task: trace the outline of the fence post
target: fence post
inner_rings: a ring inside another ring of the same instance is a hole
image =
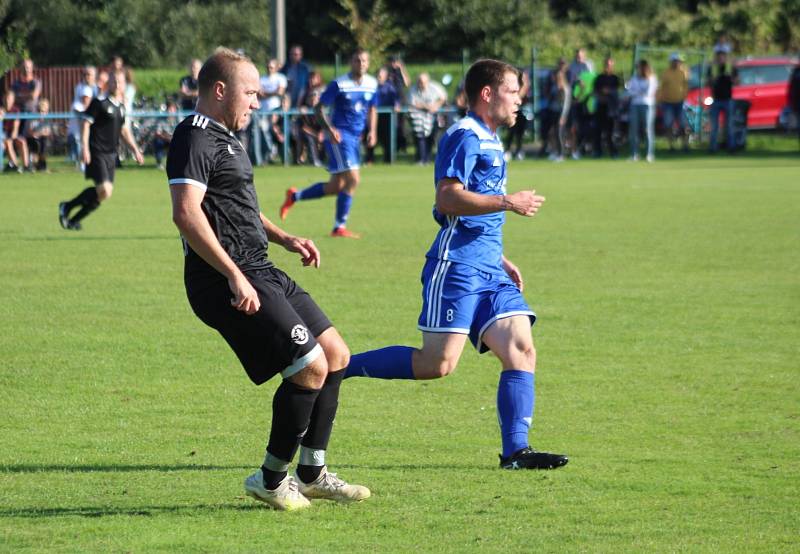
[[[390,113],[390,164],[394,164],[396,160],[397,139],[396,135],[397,131],[397,113],[393,106]]]
[[[539,85],[537,71],[537,57],[538,52],[536,46],[533,46],[531,50],[531,83],[532,91],[533,113],[533,120],[534,142],[539,135],[540,125],[540,121],[537,115],[537,109],[539,105]]]
[[[284,167],[288,167],[290,165],[289,154],[289,147],[291,139],[289,132],[290,127],[289,123],[290,119],[286,110],[282,110],[283,116],[282,115],[283,133],[284,134],[283,151]]]

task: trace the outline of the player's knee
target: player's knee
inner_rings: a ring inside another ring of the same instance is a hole
[[[529,342],[520,342],[512,345],[509,359],[503,364],[511,368],[527,371],[534,371],[536,363],[536,353],[534,345]]]
[[[327,347],[325,351],[329,372],[335,372],[348,366],[350,359],[350,351],[346,344],[342,341],[338,341],[335,345]]]
[[[297,385],[310,389],[318,389],[322,388],[328,373],[328,363],[325,355],[320,355],[289,379]]]
[[[443,357],[443,358],[432,359],[422,363],[419,367],[415,367],[415,377],[418,379],[435,379],[445,377],[451,374],[456,368],[458,360],[456,359]]]
[[[113,190],[113,186],[109,183],[104,183],[96,187],[98,200],[103,201],[111,197]]]

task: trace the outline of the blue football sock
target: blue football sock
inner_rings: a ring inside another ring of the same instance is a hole
[[[403,346],[392,346],[351,356],[349,365],[345,370],[345,379],[352,377],[368,377],[384,379],[414,379],[412,364],[412,353],[415,348]]]
[[[535,394],[534,377],[533,373],[517,370],[505,370],[501,372],[498,388],[497,399],[498,418],[500,423],[503,453],[503,457],[506,458],[515,452],[528,446],[528,433],[532,422]]]
[[[316,199],[325,196],[324,187],[325,183],[321,182],[318,182],[302,190],[298,191],[294,193],[294,199],[295,201]]]
[[[340,192],[337,197],[336,206],[336,211],[334,229],[344,226],[346,224],[352,204],[353,200],[352,196],[343,192]]]

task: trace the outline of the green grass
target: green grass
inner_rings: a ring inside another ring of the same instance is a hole
[[[373,499],[352,507],[320,503],[302,514],[270,512],[243,496],[242,481],[262,460],[275,382],[254,388],[223,341],[193,316],[183,293],[181,248],[172,222],[165,176],[153,169],[120,170],[114,197],[88,220],[82,233],[63,232],[56,222],[56,203],[86,186],[80,175],[65,169],[49,175],[0,176],[0,260],[0,552],[100,552],[410,551],[573,552],[797,552],[800,487],[800,276],[800,158],[787,141],[783,153],[752,152],[740,157],[660,156],[656,164],[597,161],[557,164],[529,161],[511,164],[509,189],[534,187],[548,198],[536,219],[507,218],[506,252],[524,272],[527,298],[541,318],[533,330],[539,357],[533,445],[571,455],[570,465],[555,472],[501,472],[496,468],[499,440],[494,404],[498,362],[468,350],[451,378],[426,383],[349,380],[344,386],[328,460],[333,471],[373,489]],[[327,239],[334,208],[330,199],[299,205],[284,225],[289,231],[315,238],[324,256],[320,270],[301,268],[297,258],[273,246],[270,255],[316,297],[354,352],[395,343],[418,345],[419,269],[433,234],[431,168],[365,167],[350,226],[366,236],[360,241]],[[325,178],[321,169],[259,169],[256,175],[263,211],[274,216],[285,188]]]

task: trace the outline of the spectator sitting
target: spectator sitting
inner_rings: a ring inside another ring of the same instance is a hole
[[[27,142],[20,132],[21,123],[20,119],[3,119],[3,135],[4,133],[3,145],[9,160],[5,170],[22,173],[24,167],[25,171],[30,171]],[[3,107],[6,116],[21,113],[20,107],[16,104],[14,91],[10,89],[5,92]],[[20,165],[20,158],[22,162],[22,168]]]
[[[429,162],[434,139],[435,115],[447,99],[443,89],[430,81],[429,73],[423,72],[418,76],[417,84],[410,88],[408,98],[409,114],[416,143],[416,161],[421,165]]]
[[[199,88],[198,78],[202,63],[199,59],[193,59],[189,65],[189,73],[181,78],[179,94],[180,100],[180,108],[184,111],[193,111],[197,100]]]
[[[29,120],[26,130],[26,139],[28,147],[35,161],[35,169],[38,171],[48,171],[47,164],[47,158],[50,144],[54,135],[53,121],[45,117],[49,114],[49,101],[45,98],[40,98],[38,105],[38,111],[41,117],[37,119]]]
[[[323,128],[314,113],[314,108],[318,103],[324,88],[321,74],[313,70],[309,75],[307,90],[298,109],[303,114],[295,119],[292,128],[293,156],[296,163],[305,165],[309,160],[317,167],[321,167],[324,154],[323,144],[324,138]]]
[[[322,158],[324,154],[323,143],[325,136],[324,129],[314,112],[314,108],[319,102],[322,91],[322,86],[313,86],[315,76],[320,74],[312,71],[309,89],[304,99],[304,105],[300,108],[303,113],[299,119],[299,126],[300,134],[297,147],[298,151],[297,156],[298,163],[305,163],[306,159],[305,152],[307,151],[314,166],[323,168]],[[321,77],[318,82],[321,84]]]
[[[22,113],[32,113],[36,112],[41,91],[41,81],[34,76],[34,63],[29,57],[22,61],[22,75],[11,85],[11,89],[15,94],[16,104]]]
[[[160,118],[156,126],[153,139],[153,149],[157,167],[162,170],[165,168],[163,162],[166,151],[172,139],[174,129],[178,122],[176,115],[178,110],[177,104],[171,100],[167,104],[167,113],[172,115],[166,117]]]

